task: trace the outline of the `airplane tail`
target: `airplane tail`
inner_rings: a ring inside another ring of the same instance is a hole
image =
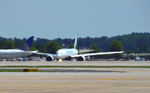
[[[78,34],[76,34],[76,36],[74,44],[74,49],[77,49],[77,44]]]
[[[24,50],[29,51],[33,41],[34,37],[35,36],[31,36],[31,37],[27,39],[23,45],[22,44],[21,50]]]

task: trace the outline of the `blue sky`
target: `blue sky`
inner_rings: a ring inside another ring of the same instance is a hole
[[[12,38],[14,37],[21,38],[26,38],[33,35],[33,36],[38,37],[51,39],[58,38],[74,38],[75,33],[78,33],[80,37],[85,37],[89,36],[91,37],[110,36],[108,37],[113,36],[125,34],[128,34],[132,32],[150,32],[150,0],[0,0],[0,36]]]

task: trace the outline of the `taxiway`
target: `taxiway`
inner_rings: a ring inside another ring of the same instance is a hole
[[[52,93],[101,93],[142,93],[149,93],[150,89],[149,87],[150,85],[150,68],[68,68],[67,69],[80,70],[88,70],[113,71],[117,71],[119,72],[0,72],[0,87],[1,93]],[[150,62],[138,62],[132,63],[128,62],[122,63],[124,62],[106,62],[108,63],[102,62],[86,62],[80,62],[82,63],[74,62],[75,63],[71,62],[71,63],[67,62],[62,63],[52,62],[51,63],[43,62],[44,66],[45,64],[52,65],[56,64],[59,65],[66,65],[69,63],[69,65],[75,65],[73,64],[80,65],[118,65],[145,65],[150,65]],[[20,63],[18,62],[2,62],[1,66],[16,65],[37,65],[43,64],[38,62],[35,64],[36,62],[25,62]],[[120,73],[119,71],[125,71],[122,73],[123,72]],[[58,69],[63,69],[61,68],[57,68]],[[56,69],[56,68],[52,68],[52,69]]]

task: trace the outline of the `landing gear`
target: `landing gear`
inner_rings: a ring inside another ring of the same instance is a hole
[[[71,61],[76,62],[78,60],[75,58],[71,58]]]

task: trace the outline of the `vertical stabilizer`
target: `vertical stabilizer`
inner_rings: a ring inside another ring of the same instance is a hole
[[[77,49],[77,44],[78,34],[76,34],[74,45],[74,49]]]
[[[34,37],[35,36],[31,36],[30,38],[26,40],[26,42],[22,45],[21,49],[24,50],[29,51],[33,41]]]

